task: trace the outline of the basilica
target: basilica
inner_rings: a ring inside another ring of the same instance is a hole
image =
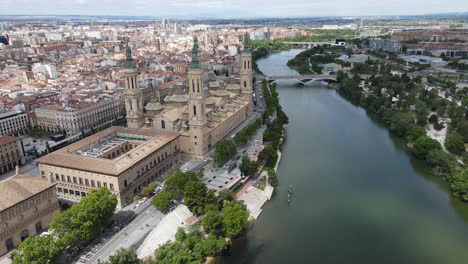
[[[133,61],[130,48],[127,46],[127,55],[124,65],[125,87],[124,95],[127,123],[129,128],[139,129],[178,134],[180,139],[180,148],[183,154],[200,157],[204,156],[212,146],[221,140],[253,113],[253,86],[252,55],[246,40],[240,58],[240,68],[237,72],[239,76],[221,77],[217,76],[202,69],[199,57],[199,48],[197,39],[195,37],[192,52],[192,60],[186,78],[181,78],[179,85],[183,87],[177,89],[158,100],[154,97],[144,106],[141,90],[138,86],[138,72],[135,61]]]

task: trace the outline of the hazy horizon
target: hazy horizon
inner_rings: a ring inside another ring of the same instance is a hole
[[[101,0],[97,1],[85,0],[65,0],[61,1],[51,0],[42,0],[39,6],[35,0],[3,0],[1,15],[28,15],[47,16],[60,15],[101,16],[142,16],[178,18],[182,17],[213,18],[234,18],[299,17],[350,16],[396,16],[419,15],[447,13],[462,13],[468,11],[468,2],[461,0],[451,1],[450,5],[439,1],[432,0],[428,1],[418,0],[411,1],[397,0],[386,0],[378,1],[364,0],[351,2],[345,0],[317,1],[291,0],[286,3],[280,0],[272,0],[268,2],[268,8],[265,8],[265,1],[253,0],[175,0],[171,1],[155,0],[135,0],[131,2],[127,0]]]

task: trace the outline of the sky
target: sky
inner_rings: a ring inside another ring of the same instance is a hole
[[[133,16],[178,17],[193,17],[235,18],[258,17],[303,17],[326,16],[371,16],[394,15],[408,15],[455,12],[468,12],[468,0],[453,0],[449,1],[431,0],[267,0],[140,0],[0,0],[0,15],[14,15],[18,14],[37,15],[100,15]]]

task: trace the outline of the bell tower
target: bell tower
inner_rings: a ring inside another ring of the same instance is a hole
[[[202,156],[209,150],[205,133],[207,125],[205,98],[205,93],[203,85],[203,71],[201,67],[198,55],[199,47],[197,38],[195,36],[192,52],[192,61],[188,73],[189,105],[188,103],[191,149],[191,153],[198,156]]]
[[[137,71],[136,62],[132,59],[131,50],[127,43],[126,52],[126,60],[124,64],[124,68],[125,86],[124,96],[126,111],[127,126],[130,128],[140,128],[144,125],[143,108],[142,95],[141,91],[138,86],[137,79],[139,72]]]
[[[253,97],[252,99],[253,91],[253,86],[252,79],[253,81],[252,60],[252,54],[250,49],[247,34],[244,37],[244,48],[241,54],[240,62],[241,62],[240,76],[241,78],[241,94],[245,101],[249,102],[248,111],[249,116],[253,111]]]

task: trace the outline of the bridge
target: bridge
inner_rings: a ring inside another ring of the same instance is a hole
[[[290,41],[286,41],[282,43],[293,45],[294,47],[298,47],[307,48],[309,49],[316,46],[321,45],[327,44],[331,44],[331,42],[309,42],[305,41],[301,42],[297,41],[298,42]]]
[[[306,75],[286,76],[270,76],[266,78],[269,83],[273,83],[279,80],[296,80],[303,85],[307,85],[309,83],[313,81],[337,82],[337,78],[336,75],[323,74],[321,75]]]

